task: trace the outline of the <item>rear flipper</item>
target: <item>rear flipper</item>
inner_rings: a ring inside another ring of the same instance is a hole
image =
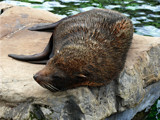
[[[33,31],[42,31],[45,32],[43,31],[48,32],[53,32],[55,27],[56,27],[58,23],[57,22],[55,23],[43,23],[37,24],[28,29],[28,30]]]
[[[23,55],[9,54],[8,56],[21,61],[24,61],[36,64],[46,64],[47,61],[52,57],[53,57],[54,50],[53,45],[53,33],[48,44],[44,50],[43,52],[37,54],[31,55]],[[34,27],[29,28],[29,30],[34,31],[43,31],[50,32],[54,32],[54,28],[61,22],[66,19],[72,17],[70,16],[65,18],[64,18],[54,23],[42,23],[32,26]]]
[[[55,27],[61,22],[66,19],[72,17],[70,16],[68,17],[66,17],[54,23],[43,23],[37,24],[28,29],[28,30],[35,31],[42,31],[49,32],[53,32]]]
[[[37,54],[31,55],[23,55],[9,54],[8,56],[21,61],[24,61],[37,64],[44,64],[48,61],[46,60],[49,60],[51,52],[53,54],[52,50],[53,52],[53,35],[52,35],[49,42],[43,52]]]

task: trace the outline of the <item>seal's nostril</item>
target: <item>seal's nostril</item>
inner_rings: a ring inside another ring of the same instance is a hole
[[[38,75],[34,75],[33,78],[36,80],[38,77]]]

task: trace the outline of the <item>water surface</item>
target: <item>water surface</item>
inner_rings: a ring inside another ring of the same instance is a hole
[[[10,0],[4,0],[3,2],[9,3],[14,5],[25,6],[41,9],[50,11],[63,17],[76,14],[80,12],[82,12],[95,8],[104,8],[116,10],[124,14],[129,17],[132,21],[134,25],[135,31],[135,33],[142,35],[151,36],[160,37],[160,0],[113,0],[18,0],[14,1]]]

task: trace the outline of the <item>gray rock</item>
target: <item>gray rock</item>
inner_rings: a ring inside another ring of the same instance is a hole
[[[122,112],[120,112],[110,116],[111,117],[109,117],[104,120],[131,120],[136,114],[136,113],[141,111],[145,109],[149,109],[154,103],[158,98],[160,95],[160,81],[156,83],[153,83],[155,84],[149,86],[145,89],[145,93],[144,98],[139,104],[132,108],[129,108]]]
[[[15,120],[30,119],[38,120],[42,119],[67,120],[98,120],[107,118],[107,120],[130,120],[138,112],[152,105],[156,99],[160,96],[160,38],[156,37],[152,37],[142,36],[134,34],[132,45],[129,51],[124,70],[123,70],[118,78],[106,86],[98,87],[81,87],[61,92],[54,93],[47,90],[38,85],[31,76],[44,67],[44,65],[36,65],[14,60],[8,57],[8,53],[23,54],[33,54],[42,51],[48,41],[51,34],[43,32],[28,31],[27,28],[37,23],[47,23],[54,22],[60,19],[55,15],[49,12],[41,10],[37,10],[32,8],[14,6],[6,7],[7,9],[4,8],[5,4],[0,3],[0,8],[5,9],[0,16],[1,21],[0,24],[0,91],[0,119],[11,119]]]

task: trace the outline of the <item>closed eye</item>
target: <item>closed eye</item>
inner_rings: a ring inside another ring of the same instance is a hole
[[[54,79],[63,79],[61,77],[57,76],[53,76]]]

